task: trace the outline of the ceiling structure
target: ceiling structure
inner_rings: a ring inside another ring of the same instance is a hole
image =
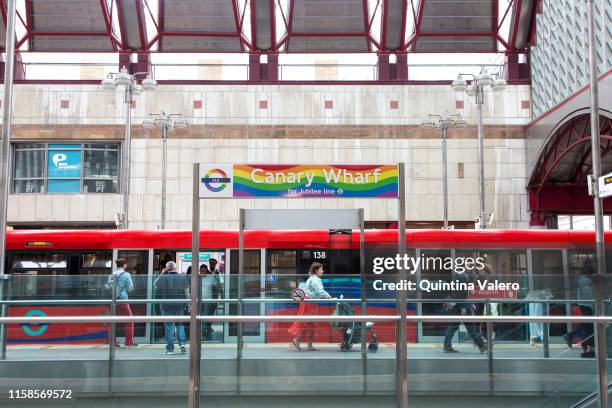
[[[438,52],[451,53],[496,52],[517,53],[526,52],[532,28],[537,0],[17,0],[17,50],[24,52],[183,52],[203,53],[246,52],[293,53],[368,53]],[[3,48],[6,31],[6,0],[0,0],[2,19],[0,26],[0,43]]]
[[[533,169],[528,187],[531,213],[536,216],[548,213],[575,214],[592,214],[593,200],[586,191],[586,176],[592,173],[592,160],[590,116],[587,112],[575,116],[563,123],[549,138],[541,151],[538,159]],[[600,115],[600,134],[601,174],[606,174],[612,171],[612,118],[604,115]],[[612,199],[606,199],[603,205],[610,206]]]

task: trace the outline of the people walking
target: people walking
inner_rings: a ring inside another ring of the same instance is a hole
[[[582,316],[593,316],[592,302],[594,299],[594,286],[593,277],[595,269],[592,263],[586,263],[581,270],[581,274],[577,282],[577,287],[576,292],[578,300],[586,301],[583,303],[578,303]],[[574,339],[580,334],[582,338],[581,344],[583,351],[580,357],[587,358],[593,358],[595,355],[594,328],[592,323],[579,323],[573,331],[566,333],[563,337],[568,347],[572,348]]]
[[[475,313],[475,309],[473,303],[463,302],[456,303],[448,304],[447,309],[450,315],[462,315],[473,316]],[[479,349],[481,353],[486,352],[488,348],[485,340],[475,324],[467,323],[463,323],[474,343]],[[458,352],[452,345],[452,338],[459,328],[461,322],[454,321],[448,325],[443,344],[443,351],[446,353],[454,353]],[[470,282],[470,277],[463,271],[454,271],[454,280],[459,283],[466,283]],[[459,290],[454,293],[454,298],[458,300],[467,299],[467,291]]]
[[[173,261],[169,261],[166,265],[164,273],[156,280],[155,285],[159,299],[190,299],[189,288],[189,283],[185,275],[177,273],[176,265]],[[165,354],[174,354],[174,331],[176,326],[178,342],[181,353],[186,353],[186,336],[184,324],[179,322],[164,322],[166,345]],[[184,314],[185,306],[185,302],[180,303],[162,303],[161,306],[162,315],[175,316],[180,316]]]
[[[325,291],[321,280],[324,270],[322,263],[315,262],[311,264],[309,272],[309,277],[304,286],[305,298],[300,304],[298,311],[298,315],[314,315],[318,314],[318,303],[314,302],[308,302],[309,299],[332,299],[331,295]],[[307,351],[318,351],[313,345],[313,341],[315,333],[315,323],[311,322],[295,322],[289,327],[288,332],[293,336],[292,343],[295,348],[301,351],[302,349],[300,342],[305,337],[308,343]]]
[[[213,302],[214,296],[217,292],[216,288],[219,283],[218,275],[214,275],[205,263],[200,266],[200,274],[202,281],[202,315],[207,316],[213,316],[216,309],[217,303]],[[203,340],[211,340],[213,331],[212,324],[209,320],[203,323]]]
[[[125,259],[120,258],[115,261],[116,267],[112,274],[109,275],[105,286],[112,289],[114,286],[116,300],[127,301],[129,298],[129,294],[134,288],[133,282],[130,273],[125,270],[127,264]],[[138,346],[134,339],[134,322],[127,322],[124,324],[125,344],[126,347],[133,347]],[[133,315],[129,304],[121,302],[116,304],[116,311],[117,315],[129,316]],[[121,347],[117,339],[115,339],[115,347]]]

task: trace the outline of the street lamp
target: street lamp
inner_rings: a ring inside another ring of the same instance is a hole
[[[456,114],[450,115],[446,113],[443,115],[429,114],[427,119],[422,122],[422,127],[426,129],[436,129],[441,130],[442,134],[443,175],[443,189],[444,211],[444,229],[449,229],[448,216],[448,175],[447,146],[448,128],[463,128],[467,126],[466,121],[462,119],[460,114]]]
[[[116,221],[117,227],[124,229],[128,229],[129,189],[129,174],[131,143],[131,104],[134,96],[141,95],[143,91],[154,91],[158,86],[157,81],[147,72],[140,72],[132,74],[124,67],[117,73],[111,73],[101,81],[102,90],[115,91],[119,85],[124,88],[124,97],[126,121],[125,128],[125,144],[123,149],[122,162],[122,179],[121,183],[122,203],[120,212],[116,216]],[[147,77],[138,83],[137,75],[144,75]]]
[[[477,75],[469,74],[459,74],[457,78],[452,82],[451,86],[454,91],[459,93],[466,92],[468,96],[475,96],[477,105],[478,127],[479,168],[480,200],[479,228],[485,229],[487,216],[485,209],[485,194],[484,171],[483,120],[483,115],[482,108],[485,88],[490,87],[493,92],[504,91],[507,87],[507,83],[504,79],[495,77],[486,73],[481,73]],[[464,77],[472,77],[471,84],[468,84]]]
[[[163,111],[159,113],[150,114],[149,117],[144,119],[142,124],[145,129],[151,129],[157,127],[161,127],[162,131],[162,141],[163,145],[162,154],[162,194],[161,217],[161,229],[165,229],[166,221],[166,198],[167,168],[167,144],[168,132],[169,130],[185,128],[189,125],[187,121],[183,119],[181,114],[167,114]]]

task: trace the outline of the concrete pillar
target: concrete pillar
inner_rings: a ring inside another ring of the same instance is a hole
[[[14,80],[25,80],[25,70],[20,53],[16,52],[14,59]],[[5,62],[3,54],[0,54],[0,81],[4,81]]]
[[[408,80],[408,75],[407,54],[395,54],[396,60],[395,62],[391,63],[389,54],[380,54],[378,57],[378,80],[383,81]]]
[[[530,80],[530,74],[529,67],[527,62],[523,63],[519,63],[519,54],[508,54],[505,61],[504,66],[504,79],[509,80]]]
[[[119,53],[119,67],[126,67],[131,74],[138,72],[152,72],[152,67],[150,54],[138,54],[135,63],[132,59],[132,53]],[[136,77],[140,80],[144,79],[146,75],[143,74]]]
[[[545,213],[542,211],[535,210],[531,210],[529,226],[531,228],[540,228],[545,229],[546,227],[546,220]]]
[[[387,54],[381,54],[379,55],[378,56],[378,80],[381,81],[388,81],[392,78],[390,78],[389,55]]]
[[[265,68],[266,76],[266,80],[271,81],[277,81],[279,76],[279,72],[278,61],[279,57],[278,54],[268,54],[268,60]]]
[[[396,57],[397,58],[396,63],[396,74],[395,79],[398,80],[408,80],[408,58],[407,54],[397,54]]]
[[[261,70],[260,55],[258,54],[250,54],[249,57],[249,73],[248,80],[251,81],[257,81],[261,80]]]
[[[277,81],[279,76],[278,68],[278,54],[265,54],[268,62],[262,63],[261,59],[262,54],[251,54],[249,57],[249,81]]]

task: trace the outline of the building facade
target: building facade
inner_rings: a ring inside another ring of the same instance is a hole
[[[191,123],[189,128],[170,132],[167,147],[167,228],[191,228],[192,163],[333,163],[358,164],[403,162],[406,166],[407,219],[409,223],[437,226],[443,215],[441,138],[438,131],[421,129],[421,121],[430,113],[461,113],[468,122],[467,129],[450,129],[448,147],[449,195],[449,219],[459,226],[471,226],[478,215],[478,161],[476,127],[476,109],[473,99],[453,92],[449,85],[162,85],[155,91],[138,96],[132,106],[132,133],[129,210],[130,228],[159,229],[161,214],[162,141],[160,129],[144,130],[142,120],[152,112],[181,113]],[[119,188],[125,117],[122,91],[106,92],[95,84],[41,85],[15,85],[15,116],[13,130],[13,175],[9,207],[9,224],[15,227],[60,227],[65,225],[113,227],[120,203]],[[522,228],[528,225],[524,127],[530,119],[529,85],[510,85],[506,91],[485,96],[485,187],[487,211],[495,214],[493,228]],[[237,228],[238,208],[364,208],[368,226],[381,226],[396,220],[396,204],[381,200],[335,200],[274,199],[207,201],[203,203],[202,224],[204,228]]]

